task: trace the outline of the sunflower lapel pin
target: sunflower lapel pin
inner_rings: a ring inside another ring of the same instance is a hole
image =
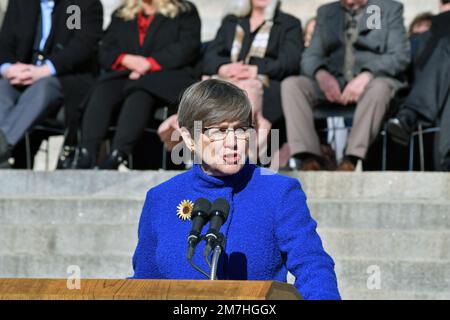
[[[177,207],[177,216],[183,221],[190,220],[194,204],[192,201],[188,200],[183,200]]]

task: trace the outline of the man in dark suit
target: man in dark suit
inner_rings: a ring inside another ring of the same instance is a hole
[[[9,3],[0,35],[0,163],[7,161],[13,148],[21,139],[27,130],[50,110],[60,107],[64,101],[66,108],[66,118],[69,125],[76,125],[78,117],[78,106],[93,79],[98,43],[102,35],[103,9],[100,0],[14,0]]]
[[[323,101],[344,105],[357,105],[352,128],[348,140],[344,159],[337,170],[350,171],[354,170],[358,160],[365,158],[369,147],[378,134],[383,119],[392,98],[398,89],[404,85],[404,73],[410,61],[410,47],[403,19],[403,5],[395,1],[387,0],[342,0],[322,6],[318,11],[317,23],[310,47],[305,50],[302,60],[302,72],[304,76],[287,78],[282,85],[282,101],[286,119],[288,139],[292,155],[301,161],[301,170],[320,170],[322,161],[319,138],[316,133],[314,126],[313,107]]]
[[[428,125],[440,125],[441,129],[439,144],[439,156],[440,170],[446,171],[450,171],[450,50],[450,0],[441,0],[441,13],[433,19],[432,26],[429,32],[424,35],[424,45],[414,65],[414,73],[415,81],[411,91],[408,97],[395,118],[389,120],[388,125],[388,132],[393,139],[400,144],[405,145],[409,144],[409,137],[420,121]]]

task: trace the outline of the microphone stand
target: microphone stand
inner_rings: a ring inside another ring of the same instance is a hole
[[[217,268],[219,259],[225,245],[225,239],[224,235],[220,232],[218,239],[215,241],[213,254],[211,266],[210,276],[210,280],[217,280]]]
[[[190,247],[188,250],[188,260],[191,266],[207,278],[208,278],[209,280],[210,276],[193,262],[193,255],[195,248],[195,246],[192,250],[192,252],[190,252]],[[201,241],[205,240],[205,237],[203,236],[201,236],[199,241]]]

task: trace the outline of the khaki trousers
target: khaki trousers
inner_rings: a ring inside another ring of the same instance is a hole
[[[286,121],[288,141],[292,155],[300,153],[308,153],[321,156],[320,142],[314,126],[313,108],[319,103],[325,100],[324,96],[317,83],[309,78],[302,76],[293,76],[283,80],[281,89],[282,103],[284,114]],[[374,79],[370,82],[357,105],[353,121],[353,126],[348,138],[346,150],[345,154],[365,159],[369,147],[378,135],[383,120],[391,100],[394,96],[398,88],[394,79],[380,77]]]

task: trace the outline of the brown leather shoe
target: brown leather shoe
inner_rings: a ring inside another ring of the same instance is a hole
[[[317,160],[313,159],[308,159],[304,161],[302,161],[300,168],[301,171],[318,171],[322,170],[322,166],[321,165]]]
[[[355,171],[356,167],[355,166],[351,161],[347,160],[343,160],[339,166],[338,165],[337,171],[344,172],[351,172]]]

